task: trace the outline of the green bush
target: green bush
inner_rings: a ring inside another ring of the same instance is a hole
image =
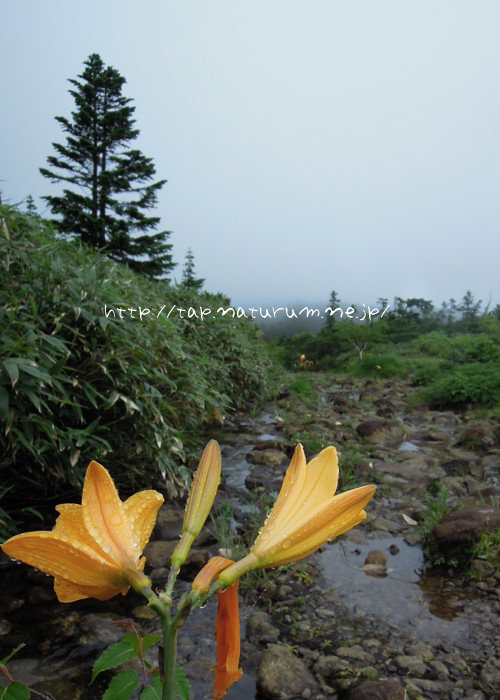
[[[483,333],[475,335],[471,334],[449,337],[441,331],[434,331],[423,336],[416,341],[416,347],[418,351],[457,363],[484,362],[488,362],[498,359],[500,355],[497,344],[492,336]]]
[[[432,409],[462,409],[471,406],[483,406],[488,407],[498,405],[500,401],[500,368],[497,363],[477,363],[465,365],[442,374],[428,387],[423,391],[423,397]]]
[[[348,371],[351,376],[358,377],[369,377],[378,376],[386,378],[397,377],[405,378],[408,373],[410,365],[407,359],[391,354],[385,354],[365,353],[362,361],[356,360],[350,363],[348,367]]]
[[[438,358],[420,358],[415,361],[414,370],[411,378],[414,386],[421,386],[430,384],[437,379],[440,373],[443,369],[443,364]]]
[[[58,240],[44,221],[22,215],[12,208],[0,207],[0,352],[0,490],[14,486],[6,497],[28,491],[32,496],[59,493],[69,485],[79,487],[89,459],[103,461],[119,484],[129,489],[159,481],[172,496],[185,490],[190,473],[185,464],[204,438],[200,434],[213,414],[265,391],[269,365],[258,328],[247,319],[213,313],[203,319],[166,318],[171,306],[215,308],[227,306],[228,300],[219,295],[193,294],[138,275],[75,242]],[[131,317],[130,308],[166,309],[155,319],[152,311],[141,320]],[[118,307],[125,310],[119,319]]]

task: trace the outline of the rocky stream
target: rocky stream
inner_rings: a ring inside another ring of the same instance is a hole
[[[225,549],[237,540],[250,543],[280,485],[297,439],[313,435],[318,451],[323,445],[334,444],[339,449],[341,475],[344,454],[357,455],[349,464],[349,479],[341,479],[341,489],[374,482],[378,490],[367,508],[367,521],[305,560],[257,578],[251,586],[240,586],[242,679],[227,692],[227,700],[351,698],[355,700],[442,698],[474,700],[500,698],[500,646],[500,575],[492,564],[478,557],[465,568],[431,567],[424,562],[422,528],[430,497],[446,486],[448,514],[435,531],[443,549],[474,541],[481,532],[500,528],[498,472],[500,461],[497,424],[474,414],[430,411],[424,404],[407,409],[407,385],[400,380],[366,382],[338,377],[319,387],[314,405],[287,395],[265,406],[259,415],[237,414],[226,417],[224,426],[216,431],[223,455],[223,483],[217,496],[214,523],[208,523],[191,553],[177,593],[187,590],[194,574],[220,547],[213,534],[225,532]],[[124,628],[116,622],[130,617],[142,634],[159,630],[156,616],[134,592],[105,603],[89,600],[67,605],[58,604],[49,578],[22,565],[15,565],[2,555],[0,562],[0,659],[21,641],[27,645],[8,665],[10,673],[45,698],[94,700],[101,697],[112,675],[103,674],[90,686],[91,665],[107,645],[122,638]],[[190,616],[180,635],[179,660],[191,685],[193,700],[211,698],[216,651],[214,632],[216,605],[213,600]],[[163,505],[150,544],[146,547],[147,567],[156,588],[164,583],[169,570],[164,567],[178,539],[183,515],[182,505]],[[308,459],[315,455],[304,439]]]

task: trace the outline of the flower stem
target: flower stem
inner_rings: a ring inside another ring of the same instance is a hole
[[[159,616],[161,621],[163,641],[163,680],[162,700],[176,700],[175,681],[175,674],[177,651],[177,638],[178,628],[177,619],[172,620],[169,609],[157,595],[149,588],[144,587],[141,592],[148,600],[149,605]]]

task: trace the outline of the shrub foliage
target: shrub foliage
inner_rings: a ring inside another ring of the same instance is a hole
[[[11,208],[0,207],[0,265],[2,269],[0,291],[0,486],[11,494],[52,495],[79,484],[89,460],[104,461],[119,484],[128,489],[160,481],[171,496],[183,491],[189,479],[189,456],[201,441],[200,432],[216,410],[223,412],[235,402],[248,400],[265,389],[268,367],[259,330],[250,321],[214,313],[202,320],[166,316],[172,306],[216,309],[230,302],[222,296],[200,294],[144,278],[78,243],[58,240],[44,221],[24,215]],[[156,309],[141,321],[127,310],[140,306]],[[126,309],[122,319],[108,310]],[[164,304],[165,312],[156,317]]]

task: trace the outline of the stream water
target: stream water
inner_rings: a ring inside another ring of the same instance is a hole
[[[119,595],[105,604],[91,600],[64,606],[57,603],[43,576],[8,563],[1,569],[0,612],[0,638],[0,659],[21,641],[27,643],[27,649],[8,665],[26,683],[41,681],[40,690],[50,691],[55,699],[71,697],[88,700],[100,698],[107,682],[98,681],[92,688],[87,687],[88,670],[103,648],[103,642],[110,643],[121,638],[122,632],[114,623],[118,618],[139,616],[144,634],[156,628],[156,620],[146,617],[138,595],[130,594],[123,598]],[[455,640],[467,634],[467,616],[462,614],[466,601],[464,595],[439,578],[425,572],[422,550],[417,546],[409,546],[402,537],[376,538],[345,538],[323,547],[317,558],[322,569],[320,584],[323,589],[333,587],[346,607],[367,615],[379,624],[415,633],[424,641],[440,639]],[[223,448],[225,488],[236,513],[254,511],[245,482],[250,467],[247,457],[258,440],[280,440],[273,416],[263,414],[240,427],[246,434],[231,434]],[[215,660],[215,604],[212,600],[205,610],[194,612],[182,632],[186,640],[180,651],[194,668],[200,655],[206,667],[206,675],[200,679],[199,667],[190,679],[194,699],[210,698],[211,673]],[[375,548],[390,552],[385,576],[369,575],[362,569],[367,553]],[[255,671],[245,669],[244,677],[227,693],[228,700],[247,700],[255,696]],[[242,639],[245,635],[245,620],[252,608],[241,606]],[[404,449],[418,451],[418,446],[407,444]]]

